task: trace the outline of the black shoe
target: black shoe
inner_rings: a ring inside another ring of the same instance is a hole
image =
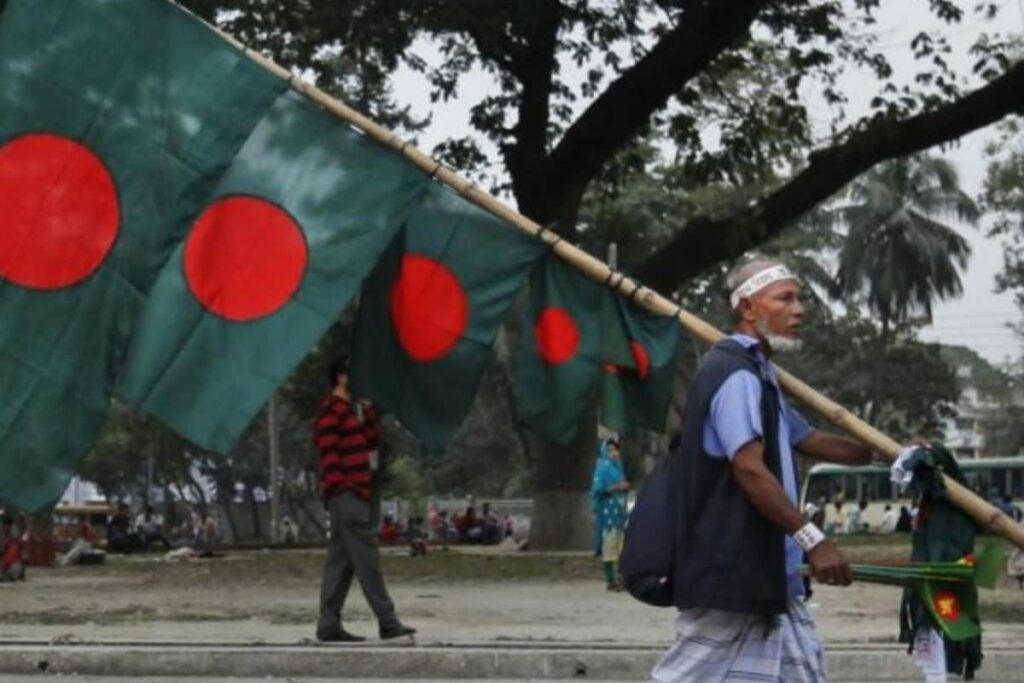
[[[379,634],[381,640],[387,640],[407,636],[411,636],[416,633],[416,629],[400,624],[386,628],[381,626]]]
[[[341,628],[323,633],[317,632],[317,640],[324,643],[335,642],[347,642],[351,643],[360,642],[364,642],[366,638],[348,632]]]

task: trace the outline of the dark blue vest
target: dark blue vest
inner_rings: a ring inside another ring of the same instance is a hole
[[[749,501],[733,475],[728,458],[710,456],[703,449],[703,432],[712,399],[725,380],[736,371],[747,368],[762,379],[761,415],[764,432],[765,464],[777,479],[782,479],[778,439],[780,397],[774,385],[762,372],[754,351],[730,338],[716,344],[704,357],[687,395],[678,466],[679,503],[673,604],[680,608],[704,607],[751,614],[771,615],[785,612],[787,603],[787,588],[783,532],[768,521]]]

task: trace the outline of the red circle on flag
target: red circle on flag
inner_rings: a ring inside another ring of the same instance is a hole
[[[563,309],[555,307],[549,307],[544,310],[539,317],[535,326],[535,334],[540,354],[544,361],[552,365],[558,365],[569,361],[575,356],[579,346],[581,337],[579,327],[569,313]]]
[[[934,596],[933,603],[937,614],[945,621],[955,621],[959,619],[960,615],[960,608],[959,601],[955,593],[947,590],[939,590]]]
[[[630,346],[636,367],[637,374],[641,380],[646,380],[650,374],[651,365],[649,355],[646,350],[640,342],[634,340],[630,342]]]
[[[288,302],[300,285],[308,262],[308,249],[302,229],[284,210],[267,200],[248,196],[229,196],[218,200],[205,209],[194,224],[185,246],[184,259],[185,278],[192,293],[205,308],[222,317],[235,322],[249,321],[272,314]]]
[[[69,138],[49,133],[31,133],[14,138],[0,147],[0,258],[0,276],[26,288],[49,290],[64,288],[82,281],[98,269],[111,251],[120,228],[120,211],[116,187],[110,173],[98,156],[83,144]]]
[[[420,254],[407,254],[403,256],[399,277],[392,286],[389,303],[391,316],[401,346],[414,359],[421,362],[430,362],[446,356],[456,345],[467,328],[469,316],[468,296],[454,273],[439,261]]]

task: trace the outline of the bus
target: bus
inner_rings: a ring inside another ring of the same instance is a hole
[[[868,530],[877,529],[882,521],[887,504],[898,512],[901,506],[911,507],[913,501],[908,494],[901,495],[897,487],[890,482],[890,469],[877,466],[845,466],[829,464],[816,464],[810,470],[804,482],[801,493],[801,509],[806,510],[808,504],[820,505],[822,500],[827,500],[826,527],[830,527],[830,519],[834,518],[834,502],[841,492],[847,514],[858,505],[859,500],[865,497],[869,503],[860,520],[868,525]],[[957,460],[969,485],[976,493],[995,505],[1008,494],[1017,506],[1024,507],[1024,457],[993,457],[987,458]]]

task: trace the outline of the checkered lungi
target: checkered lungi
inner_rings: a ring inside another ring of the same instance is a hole
[[[726,682],[819,683],[826,680],[822,647],[815,630],[815,624],[802,598],[791,598],[786,612],[767,622],[764,617],[700,608],[681,610],[676,622],[677,640],[652,671],[652,683],[705,683]]]

